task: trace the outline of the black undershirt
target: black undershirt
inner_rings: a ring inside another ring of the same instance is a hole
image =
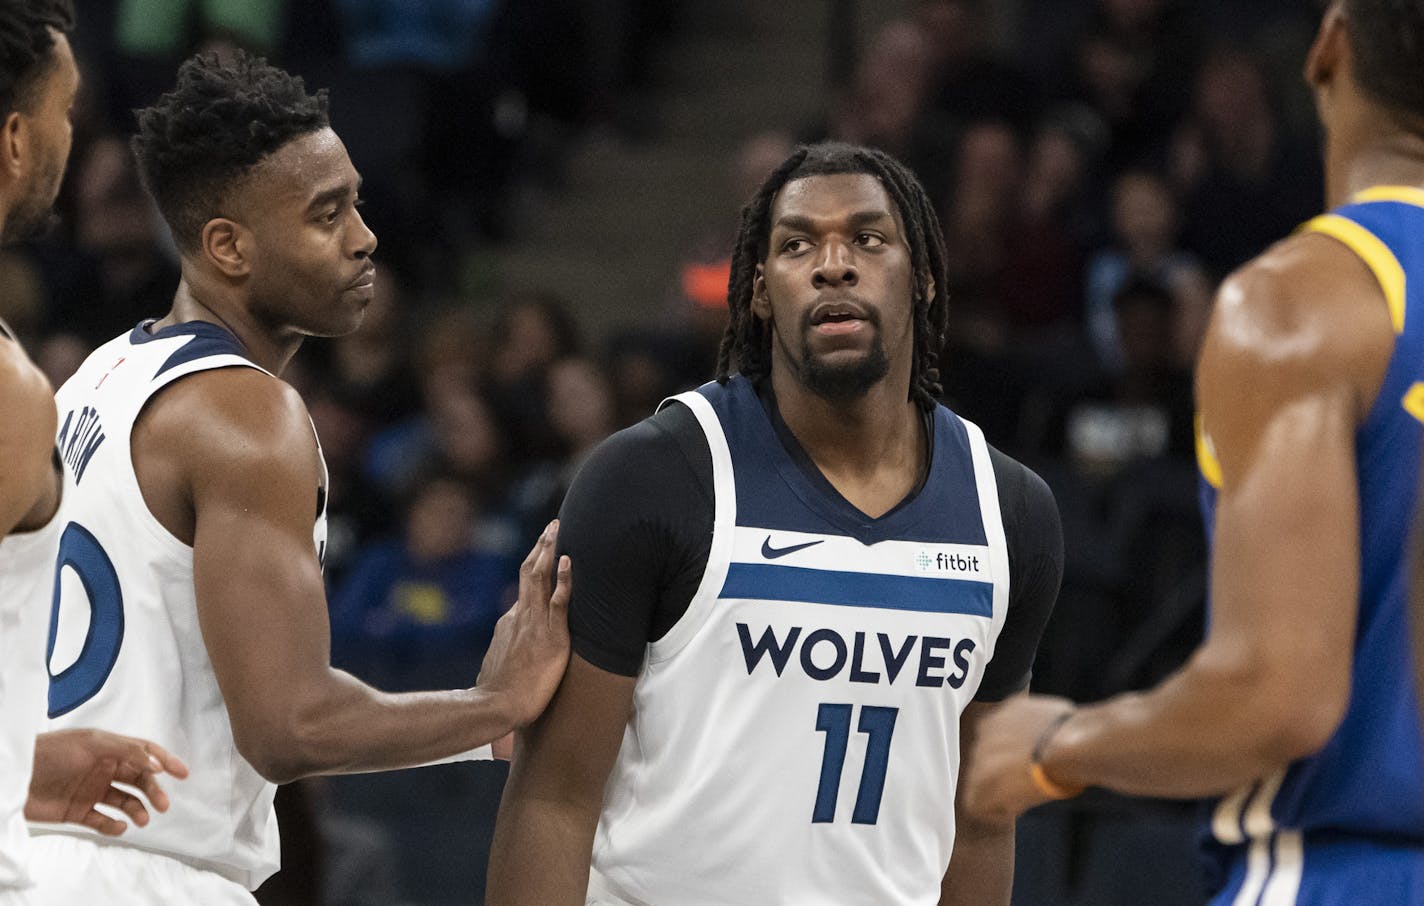
[[[559,547],[573,562],[573,586],[569,619],[573,650],[592,665],[619,675],[637,676],[649,642],[662,638],[685,612],[702,580],[711,546],[714,506],[711,454],[701,427],[688,407],[673,403],[650,418],[609,438],[594,451],[573,482],[560,512]],[[1006,619],[975,700],[998,701],[1027,687],[1038,641],[1051,612],[1062,574],[1063,544],[1057,506],[1046,484],[1032,471],[991,447],[990,452],[1007,542],[1010,571],[1010,596]],[[817,486],[831,487],[780,419],[773,400],[763,399],[779,436],[794,460]]]

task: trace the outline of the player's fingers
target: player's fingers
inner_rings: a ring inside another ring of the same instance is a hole
[[[564,555],[559,558],[558,564],[556,584],[553,592],[549,599],[549,624],[557,629],[567,630],[567,618],[568,604],[571,596],[572,572],[570,556]]]
[[[156,743],[143,740],[142,744],[150,763],[146,773],[161,772],[169,774],[178,779],[185,779],[189,773],[189,769],[183,761]]]
[[[527,573],[521,575],[520,600],[539,610],[546,605],[549,586],[549,575],[557,534],[558,519],[550,522],[541,536],[535,547],[534,556]]]
[[[128,828],[126,823],[108,816],[95,809],[90,809],[79,821],[75,822],[88,827],[105,836],[119,836]]]
[[[84,823],[87,814],[95,803],[102,802],[110,788],[110,784],[118,772],[118,763],[110,759],[102,759],[84,775],[70,788],[63,821],[67,823]]]
[[[103,799],[104,804],[120,810],[125,814],[139,827],[145,826],[150,821],[147,809],[143,802],[138,797],[112,786]]]
[[[546,527],[539,537],[522,563],[520,569],[521,580],[532,573],[536,562],[547,546],[550,528],[555,524],[551,522]]]
[[[148,799],[157,812],[166,812],[170,804],[169,798],[159,782],[156,774],[152,772],[145,772],[131,783],[140,789]]]

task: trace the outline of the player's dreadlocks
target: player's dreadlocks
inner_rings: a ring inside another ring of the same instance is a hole
[[[176,87],[150,107],[137,112],[138,130],[131,143],[145,187],[153,196],[180,249],[191,252],[199,243],[203,226],[218,214],[225,195],[252,167],[293,140],[329,126],[326,90],[308,95],[302,80],[241,51],[229,67],[212,54],[190,58],[179,69]]]
[[[741,224],[732,259],[728,291],[729,323],[720,345],[716,374],[717,381],[726,383],[734,365],[741,374],[756,382],[769,375],[771,363],[771,326],[752,313],[751,304],[757,265],[765,260],[769,250],[770,214],[775,195],[790,181],[811,176],[865,173],[878,179],[897,208],[906,230],[913,274],[915,348],[909,397],[927,410],[933,408],[942,392],[938,364],[947,326],[946,269],[942,231],[932,203],[916,177],[899,162],[879,150],[834,142],[800,147],[767,178],[741,213]]]
[[[68,36],[74,26],[74,14],[71,0],[0,0],[0,117],[16,111],[24,111],[33,100],[32,92],[51,63],[54,41],[52,29]]]

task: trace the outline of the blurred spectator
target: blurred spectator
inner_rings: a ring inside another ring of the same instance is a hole
[[[1177,202],[1166,179],[1148,170],[1129,170],[1117,178],[1112,195],[1112,218],[1116,244],[1097,252],[1088,265],[1086,293],[1086,323],[1088,334],[1100,361],[1110,368],[1118,368],[1124,365],[1124,353],[1118,334],[1119,317],[1114,300],[1134,275],[1149,278],[1172,293],[1174,317],[1173,343],[1179,365],[1191,367],[1210,310],[1212,286],[1198,259],[1178,246],[1179,219]]]
[[[1046,423],[1030,446],[1041,453],[1066,458],[1084,478],[1108,478],[1132,463],[1171,455],[1189,463],[1193,449],[1193,395],[1191,373],[1177,364],[1174,341],[1176,299],[1169,289],[1149,279],[1133,275],[1113,297],[1114,327],[1121,355],[1120,365],[1100,361],[1080,387],[1042,386],[1038,393]]]
[[[1231,49],[1215,52],[1205,63],[1195,84],[1192,116],[1178,129],[1172,148],[1172,174],[1186,198],[1185,236],[1187,245],[1200,254],[1216,276],[1223,276],[1320,210],[1322,205],[1319,157],[1313,146],[1286,134],[1276,114],[1265,75],[1255,58],[1242,51]]]
[[[1075,317],[1078,307],[1079,254],[1066,230],[1051,219],[1032,218],[1025,202],[1026,168],[1023,145],[1017,133],[1007,123],[992,121],[972,125],[965,131],[959,150],[952,192],[943,215],[951,295],[957,300],[951,315],[961,342],[973,343],[989,354],[1005,348],[1009,340]]]
[[[71,167],[74,208],[74,247],[51,241],[35,245],[32,253],[47,289],[51,327],[73,334],[92,348],[135,326],[142,319],[162,315],[171,300],[180,278],[166,231],[142,187],[125,142],[115,135],[97,139]]]
[[[579,352],[581,339],[568,303],[558,295],[544,291],[523,291],[509,295],[495,322],[492,333],[493,345],[485,375],[490,400],[501,421],[510,430],[510,443],[535,460],[554,452],[557,444],[551,433],[545,401],[547,372],[554,362]]]
[[[863,50],[848,87],[833,102],[827,122],[810,130],[807,140],[833,139],[876,147],[899,158],[920,177],[933,198],[943,195],[943,161],[949,157],[954,143],[953,123],[928,105],[934,77],[934,52],[927,34],[914,20],[896,19],[882,27]]]
[[[552,432],[559,445],[559,455],[530,468],[512,495],[523,537],[532,538],[551,520],[556,517],[566,491],[584,460],[597,444],[614,432],[617,426],[614,396],[607,377],[592,361],[581,358],[568,358],[555,363],[548,371],[545,403]]]
[[[478,503],[467,482],[454,473],[443,472],[415,482],[406,500],[403,529],[397,538],[371,543],[358,554],[353,568],[331,599],[333,663],[384,689],[400,690],[466,687],[472,684],[496,623],[510,596],[519,564],[511,558],[481,548],[473,541]]]
[[[1187,3],[1174,0],[1099,0],[1086,29],[1071,51],[1071,58],[1058,82],[1066,89],[1066,97],[1086,102],[1104,118],[1112,134],[1109,155],[1115,166],[1148,158],[1159,150],[1187,106],[1191,74],[1195,71],[1199,42],[1194,29],[1196,20],[1189,12]]]
[[[1021,130],[1027,129],[1037,116],[1041,103],[1037,87],[1022,69],[995,53],[989,41],[985,18],[985,0],[917,0],[912,18],[925,38],[929,56],[928,97],[930,106],[959,124],[988,119],[1004,120]]]

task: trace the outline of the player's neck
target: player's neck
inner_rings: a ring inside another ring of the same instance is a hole
[[[250,361],[279,376],[300,346],[302,337],[296,333],[278,334],[252,314],[246,307],[236,304],[222,304],[214,292],[192,284],[185,274],[176,291],[172,308],[165,317],[152,326],[155,331],[175,324],[198,321],[217,324],[232,333],[243,346]]]
[[[1351,138],[1328,143],[1326,154],[1326,181],[1327,207],[1332,208],[1348,203],[1355,194],[1375,186],[1408,186],[1424,188],[1424,135],[1397,128],[1382,128],[1370,131],[1360,130]]]
[[[830,400],[811,392],[791,374],[775,368],[772,374],[772,384],[781,418],[805,451],[823,472],[869,473],[895,463],[913,477],[918,475],[923,464],[924,444],[920,410],[908,397],[908,391],[900,382],[888,378],[879,382],[861,397],[850,401]]]

